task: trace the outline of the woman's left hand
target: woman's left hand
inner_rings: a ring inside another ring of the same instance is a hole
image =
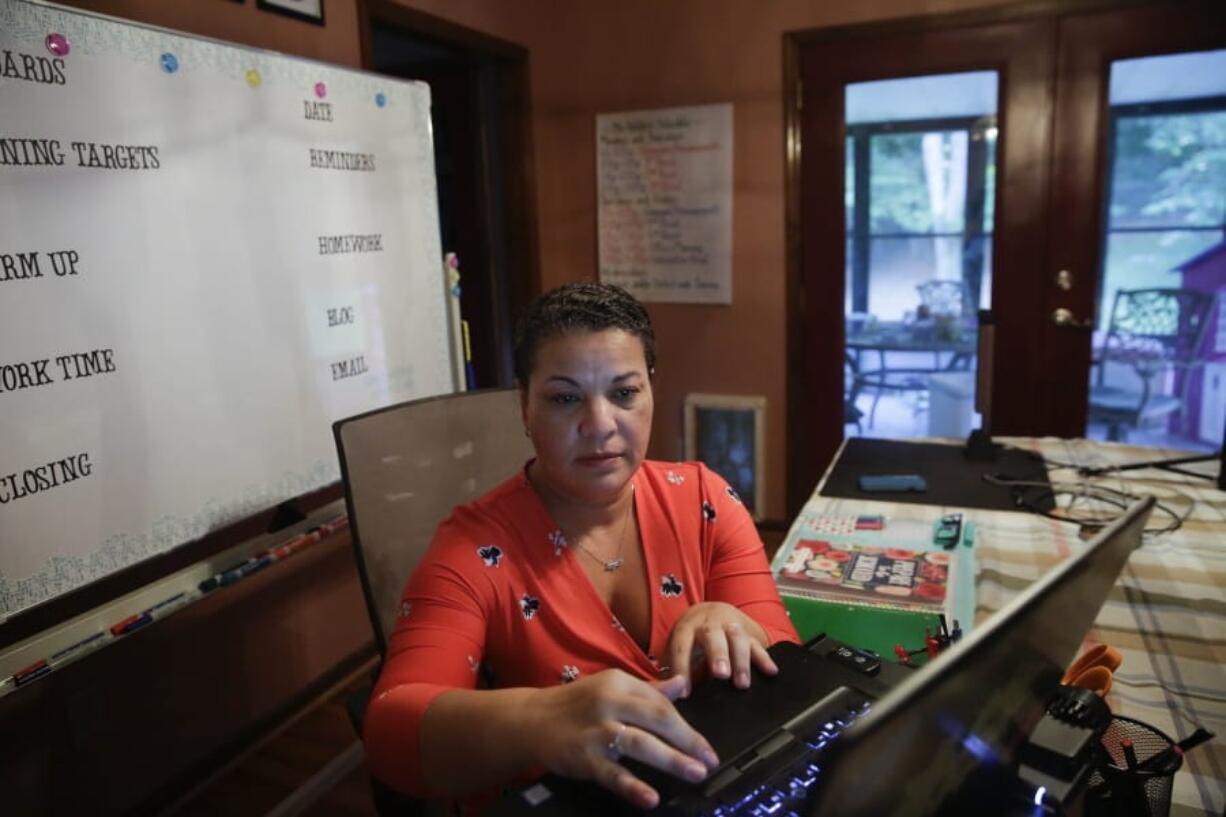
[[[769,641],[766,632],[758,623],[734,606],[723,602],[703,602],[690,607],[677,621],[670,636],[667,651],[673,674],[686,676],[687,690],[692,687],[693,673],[705,666],[713,678],[732,679],[737,688],[746,688],[750,685],[751,665],[771,676],[779,670],[765,649]]]

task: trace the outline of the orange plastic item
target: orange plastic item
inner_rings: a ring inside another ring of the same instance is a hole
[[[1100,697],[1105,696],[1111,688],[1113,680],[1113,673],[1104,666],[1095,666],[1086,670],[1071,681],[1069,686],[1084,688],[1092,690]]]
[[[1112,685],[1114,672],[1122,662],[1122,656],[1118,650],[1106,644],[1100,644],[1088,650],[1075,661],[1068,669],[1061,680],[1062,684],[1093,690],[1101,697],[1106,695]]]

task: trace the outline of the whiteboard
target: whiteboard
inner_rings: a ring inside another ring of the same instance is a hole
[[[454,390],[427,87],[20,0],[0,0],[0,593],[1,619],[339,478],[331,422],[372,408]]]

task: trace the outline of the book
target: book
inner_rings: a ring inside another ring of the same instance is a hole
[[[949,551],[899,548],[855,541],[800,538],[790,549],[776,574],[776,582],[781,594],[835,603],[937,615],[947,612],[952,619],[952,589],[958,560]]]

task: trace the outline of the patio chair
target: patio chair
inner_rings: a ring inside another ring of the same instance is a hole
[[[1208,321],[1215,299],[1214,294],[1185,289],[1154,288],[1117,291],[1110,314],[1106,336],[1093,361],[1097,371],[1090,389],[1089,420],[1107,424],[1107,440],[1124,441],[1129,428],[1136,428],[1147,422],[1167,417],[1181,410],[1186,402],[1190,371],[1204,363],[1200,357]],[[1134,386],[1107,384],[1108,363],[1125,364],[1136,376],[1138,383]],[[1155,388],[1155,381],[1166,372],[1174,372],[1174,382],[1170,395]]]
[[[960,279],[932,279],[916,285],[922,308],[931,316],[947,316],[959,319],[976,315],[976,306],[972,301],[969,288],[965,282]]]

